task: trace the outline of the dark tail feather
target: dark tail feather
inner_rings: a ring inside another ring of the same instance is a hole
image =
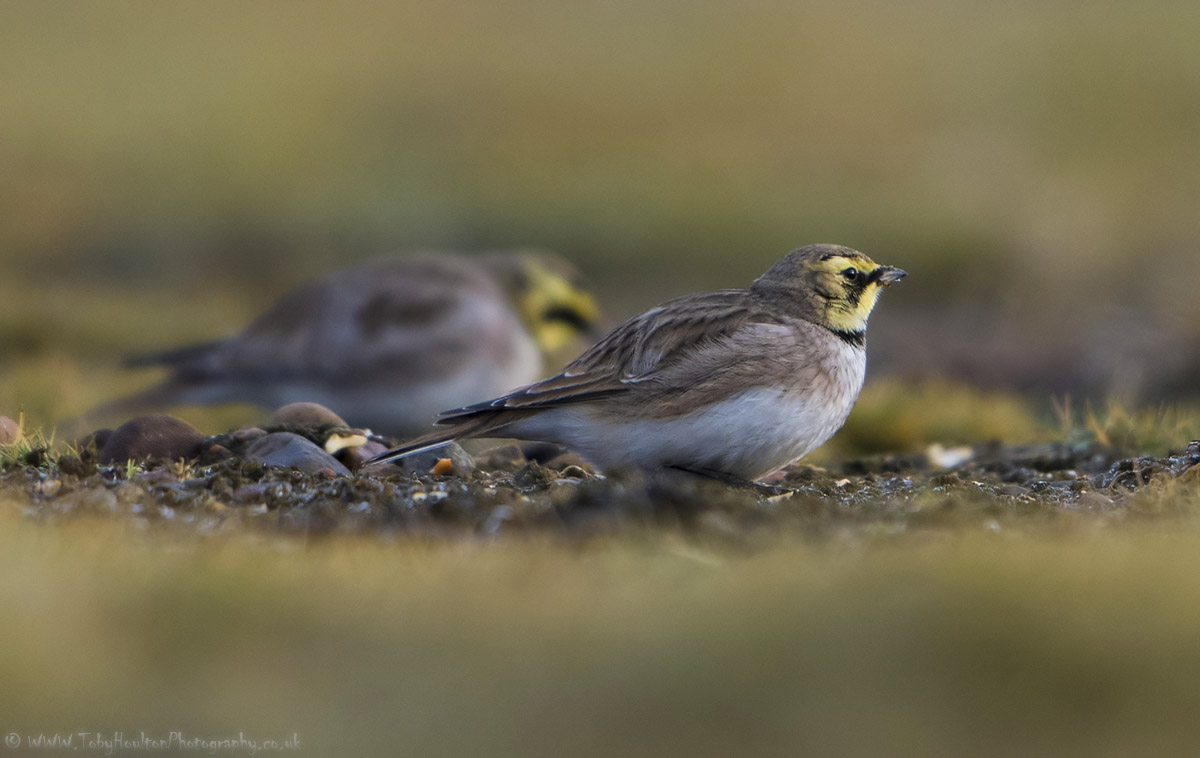
[[[124,366],[131,368],[154,366],[179,366],[193,362],[208,355],[216,348],[223,344],[222,340],[210,342],[171,350],[140,354],[129,356],[124,359]]]
[[[490,432],[499,431],[520,418],[530,415],[530,412],[494,411],[460,421],[444,429],[439,429],[405,443],[384,453],[369,461],[367,465],[388,462],[439,447],[461,439],[491,436]],[[505,436],[501,434],[494,436]]]

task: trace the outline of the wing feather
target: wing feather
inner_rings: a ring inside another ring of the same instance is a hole
[[[758,307],[745,290],[726,290],[682,297],[639,315],[618,327],[556,375],[496,399],[445,412],[440,417],[438,424],[457,424],[468,418],[511,411],[539,411],[556,406],[594,400],[631,391],[634,385],[653,380],[697,350],[727,337],[749,322],[778,323],[778,318]]]

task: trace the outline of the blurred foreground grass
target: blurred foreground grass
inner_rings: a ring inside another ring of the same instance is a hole
[[[784,541],[749,556],[664,535],[582,544],[516,540],[449,544],[340,538],[308,542],[247,536],[181,541],[108,523],[75,522],[51,529],[18,522],[5,510],[0,522],[0,707],[4,731],[185,732],[200,736],[301,737],[304,754],[317,755],[822,755],[1191,755],[1199,741],[1200,530],[1193,516],[1124,525],[1078,515],[1048,528],[973,528],[886,535],[850,534],[819,543]]]

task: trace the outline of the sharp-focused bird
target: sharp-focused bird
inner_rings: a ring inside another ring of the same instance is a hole
[[[810,245],[790,253],[746,288],[684,296],[647,311],[615,329],[557,375],[496,398],[443,413],[438,423],[445,426],[377,457],[379,463],[469,437],[504,437],[553,442],[575,451],[602,467],[672,468],[723,478],[757,480],[794,462],[828,440],[845,421],[863,385],[866,365],[865,334],[869,316],[882,289],[906,276],[903,270],[877,264],[861,252],[837,245]]]

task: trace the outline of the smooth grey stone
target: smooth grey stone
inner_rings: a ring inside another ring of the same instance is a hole
[[[342,463],[306,438],[290,432],[277,432],[258,438],[245,450],[245,457],[267,465],[292,468],[307,473],[317,473],[327,469],[336,475],[348,476],[351,472]]]

